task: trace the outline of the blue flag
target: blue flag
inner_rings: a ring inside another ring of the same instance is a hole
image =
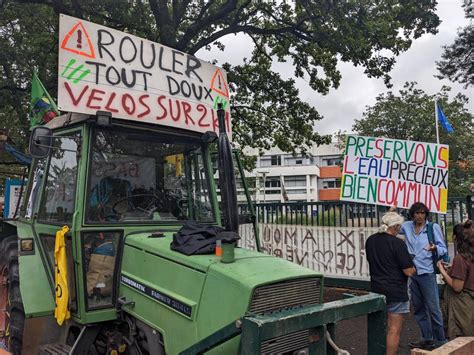
[[[437,103],[437,110],[438,120],[442,127],[449,133],[453,133],[454,131],[453,127],[452,127],[444,113],[439,103]]]

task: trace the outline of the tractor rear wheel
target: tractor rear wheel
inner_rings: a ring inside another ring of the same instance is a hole
[[[8,350],[15,355],[21,354],[25,317],[23,305],[20,290],[19,268],[18,261],[18,240],[17,236],[11,236],[6,238],[1,242],[0,249],[0,308],[4,321],[4,328],[3,341]]]

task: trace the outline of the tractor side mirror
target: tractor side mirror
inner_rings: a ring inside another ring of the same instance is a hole
[[[29,150],[31,155],[36,158],[45,158],[51,154],[52,146],[52,138],[53,140],[52,130],[48,128],[43,126],[39,126],[34,128],[31,135],[29,145]]]

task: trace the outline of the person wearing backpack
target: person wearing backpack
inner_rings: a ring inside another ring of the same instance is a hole
[[[420,329],[423,340],[409,344],[412,348],[433,349],[446,343],[436,275],[436,266],[438,258],[447,255],[447,248],[444,240],[442,231],[439,225],[428,221],[429,213],[430,212],[427,206],[419,201],[411,206],[408,213],[411,220],[403,223],[401,233],[405,235],[405,241],[408,247],[408,251],[413,257],[413,261],[416,268],[416,273],[409,279],[409,290],[411,302],[414,312],[414,316]]]

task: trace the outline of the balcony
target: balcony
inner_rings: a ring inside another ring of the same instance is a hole
[[[341,178],[341,170],[342,170],[340,166],[326,166],[324,167],[320,167],[320,178]]]
[[[340,188],[328,188],[326,189],[320,189],[319,192],[319,200],[322,201],[332,201],[339,200],[340,198]]]

